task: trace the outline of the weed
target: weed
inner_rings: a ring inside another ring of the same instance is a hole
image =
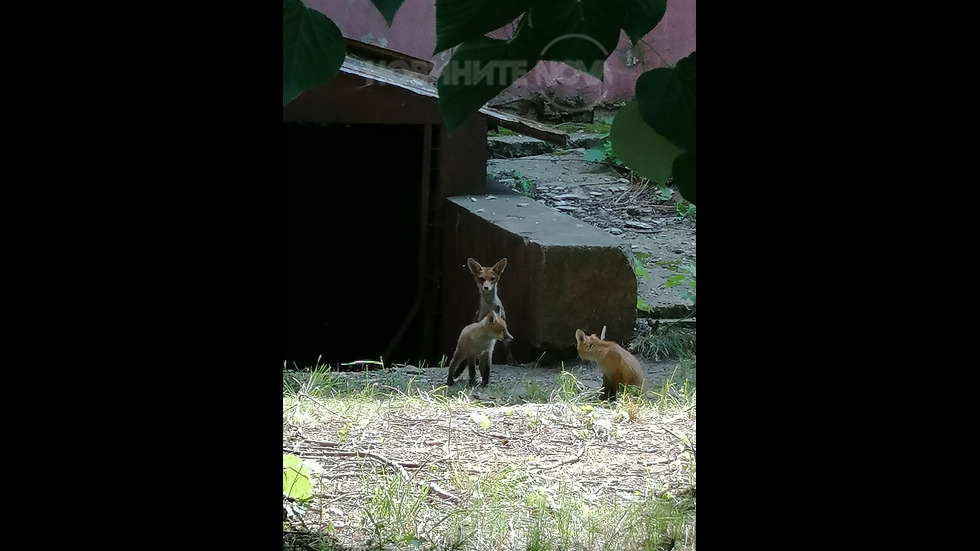
[[[364,479],[364,488],[373,488],[365,511],[373,528],[376,540],[380,542],[397,542],[406,543],[419,542],[420,524],[423,505],[428,493],[428,486],[417,486],[405,480],[399,475],[386,476],[378,483]]]
[[[514,189],[522,195],[533,198],[535,193],[535,187],[533,181],[522,175],[518,171],[514,171],[514,178],[515,180]]]
[[[643,277],[646,281],[650,281],[650,276],[645,267],[646,262],[651,255],[650,253],[641,251],[633,252],[633,261],[634,271],[637,277]]]
[[[559,376],[559,385],[557,391],[556,390],[557,396],[560,400],[569,400],[580,394],[579,385],[576,376],[572,373],[564,370],[564,364],[562,361],[562,370]]]
[[[682,326],[676,323],[663,323],[655,322],[653,327],[645,334],[641,333],[638,338],[637,351],[639,355],[657,361],[668,359],[678,359],[696,355],[696,329]]]
[[[689,203],[684,203],[678,202],[675,207],[677,211],[679,219],[687,219],[693,222],[697,221],[696,220],[696,205]]]
[[[629,169],[614,153],[612,149],[612,144],[608,135],[605,135],[598,143],[591,148],[585,151],[585,156],[587,161],[595,163],[604,163],[618,170],[624,171]]]
[[[492,129],[488,131],[488,136],[516,136],[520,135],[518,133],[503,127],[497,127],[496,129]]]
[[[692,358],[680,363],[671,375],[662,384],[658,389],[652,391],[657,397],[655,404],[661,411],[676,408],[680,409],[693,410],[696,405],[696,361]]]
[[[633,253],[633,262],[634,272],[639,279],[641,277],[647,281],[650,281],[650,275],[645,266],[647,259],[651,256],[650,253],[639,251]],[[653,308],[647,304],[639,294],[637,296],[637,309],[641,311],[652,312]]]
[[[658,259],[655,263],[660,266],[664,267],[664,268],[676,271],[680,269],[681,264],[682,260],[678,259]]]
[[[548,401],[549,395],[538,381],[532,379],[526,383],[526,399],[531,402],[543,402]]]
[[[696,265],[693,264],[679,266],[681,273],[674,274],[665,281],[665,287],[669,289],[678,285],[686,281],[690,289],[683,289],[678,293],[680,297],[691,301],[694,308],[696,308]]]
[[[596,122],[589,123],[573,122],[558,123],[557,128],[567,133],[579,133],[608,134],[611,129],[611,119],[607,119]]]
[[[640,413],[643,408],[644,399],[639,394],[639,390],[635,387],[630,386],[622,393],[617,404],[617,411],[621,412],[623,416],[631,421],[638,421],[640,417]]]
[[[342,428],[337,430],[339,442],[346,442],[348,433],[349,434],[351,426],[351,423],[346,423]]]
[[[325,395],[340,387],[341,379],[332,370],[329,365],[319,363],[322,355],[312,368],[308,368],[304,370],[296,369],[287,381],[284,377],[284,391],[296,398],[302,395],[317,398]]]

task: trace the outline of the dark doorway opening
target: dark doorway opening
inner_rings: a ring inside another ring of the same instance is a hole
[[[424,125],[313,125],[283,123],[283,357],[287,368],[312,366],[318,361],[336,368],[339,364],[359,360],[378,360],[390,346],[415,302],[419,281],[419,251],[423,169]],[[420,360],[419,351],[425,349],[420,337],[420,315],[404,331],[384,363]]]

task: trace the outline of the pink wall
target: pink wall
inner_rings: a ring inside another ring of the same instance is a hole
[[[621,34],[619,46],[604,64],[604,82],[576,72],[561,63],[542,62],[490,103],[498,105],[521,99],[542,99],[554,109],[568,111],[587,110],[596,105],[607,107],[633,98],[635,81],[643,71],[675,63],[696,50],[696,0],[668,0],[666,13],[659,25],[643,38],[636,47],[631,47],[625,33]],[[452,55],[448,51],[433,55],[435,43],[435,0],[404,0],[390,29],[370,0],[306,0],[309,6],[327,15],[338,25],[344,36],[432,61],[435,65],[434,74],[439,74]],[[508,36],[512,29],[505,29],[492,35],[500,38]]]

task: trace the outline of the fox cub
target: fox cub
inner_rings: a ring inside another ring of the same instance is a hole
[[[481,386],[487,387],[489,381],[492,353],[497,340],[507,343],[514,339],[508,331],[504,318],[491,310],[482,320],[468,325],[462,329],[455,351],[450,361],[447,382],[447,386],[453,386],[454,378],[462,373],[463,369],[468,366],[470,387],[475,385],[475,366],[479,363],[482,379]]]
[[[576,329],[575,333],[578,355],[584,360],[597,362],[603,376],[603,389],[601,395],[603,399],[609,399],[615,396],[621,385],[633,385],[641,388],[641,392],[646,392],[646,381],[639,361],[630,353],[615,342],[604,340],[606,329],[604,325],[600,338],[593,334],[588,336],[580,329]]]
[[[467,258],[467,267],[473,276],[480,295],[479,307],[474,317],[473,323],[483,319],[492,310],[506,321],[505,310],[497,294],[497,285],[507,265],[507,258],[503,258],[491,267],[484,267],[472,258]],[[508,364],[514,364],[512,353],[509,345],[506,341],[502,346]]]

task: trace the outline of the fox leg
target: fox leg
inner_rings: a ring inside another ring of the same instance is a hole
[[[492,349],[479,356],[480,368],[482,380],[481,386],[485,387],[488,386],[490,376],[491,362],[493,351]]]
[[[469,382],[469,386],[475,386],[476,382],[476,368],[475,359],[469,359],[467,362],[468,366]]]
[[[608,375],[603,374],[603,389],[601,393],[601,398],[604,400],[608,400],[616,395],[616,386]]]
[[[454,378],[459,375],[462,368],[461,364],[463,360],[463,357],[458,347],[457,347],[451,360],[449,366],[447,381],[447,386],[452,386],[454,383]]]

